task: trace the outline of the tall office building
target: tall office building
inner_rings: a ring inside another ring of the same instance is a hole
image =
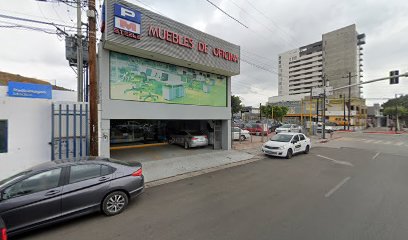
[[[329,85],[335,88],[348,85],[349,84],[348,73],[351,73],[351,84],[359,83],[362,76],[362,45],[365,44],[365,34],[358,34],[355,24],[321,35],[323,40],[285,52],[279,55],[279,79],[278,92],[279,98],[290,95],[296,95],[300,98],[310,94],[311,88],[318,87],[323,85],[323,77],[324,75]],[[351,87],[350,98],[360,98],[362,93],[360,86]],[[348,89],[335,91],[332,98],[341,98],[344,96],[348,97]]]

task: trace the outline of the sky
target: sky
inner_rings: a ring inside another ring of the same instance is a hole
[[[406,16],[408,5],[404,0],[342,0],[230,0],[210,0],[249,28],[243,26],[227,16],[205,0],[127,0],[130,2],[240,46],[241,54],[241,74],[232,78],[232,94],[240,96],[245,106],[254,106],[267,102],[267,98],[278,94],[277,60],[280,53],[321,40],[321,34],[356,23],[358,33],[366,33],[366,43],[363,47],[363,81],[387,76],[390,70],[400,70],[400,72],[408,72],[408,21]],[[4,27],[14,23],[24,23],[13,20],[0,18],[0,37],[1,41],[0,70],[25,76],[39,78],[70,89],[76,89],[76,74],[65,58],[65,44],[63,36],[25,29]],[[32,0],[0,1],[0,14],[27,18],[72,26],[76,25],[76,9],[54,0],[47,2]],[[402,78],[399,85],[391,85],[386,81],[364,85],[363,94],[369,106],[377,102],[383,102],[397,94],[408,94],[408,78]],[[35,24],[30,25],[34,26],[54,30],[52,27]],[[96,0],[98,8],[103,0]],[[87,22],[85,16],[82,21]]]

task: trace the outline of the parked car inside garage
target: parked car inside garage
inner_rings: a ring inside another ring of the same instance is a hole
[[[177,144],[182,146],[186,149],[196,147],[208,146],[208,136],[198,131],[190,130],[186,130],[184,131],[178,131],[173,134],[170,135],[170,143],[175,144]]]

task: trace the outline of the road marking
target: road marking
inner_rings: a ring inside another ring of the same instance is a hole
[[[345,161],[341,161],[333,159],[332,158],[320,155],[316,155],[316,156],[332,161],[334,163],[343,165],[352,166],[353,166],[353,164],[349,162]]]
[[[398,146],[401,146],[405,143],[403,142],[399,142],[395,144]]]
[[[384,142],[384,144],[392,144],[392,142],[391,141],[388,141]]]
[[[370,143],[374,141],[375,140],[369,139],[371,140],[366,140],[363,142]]]
[[[350,177],[351,176],[347,177],[344,179],[333,188],[328,192],[325,195],[326,199],[327,198],[329,197],[343,185],[352,178]]]
[[[372,158],[373,160],[377,158],[379,156],[380,152],[377,152]]]
[[[381,140],[378,140],[373,142],[375,144],[382,143],[382,141]]]

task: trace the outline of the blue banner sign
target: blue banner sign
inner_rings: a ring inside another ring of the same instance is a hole
[[[52,99],[52,86],[50,85],[35,84],[29,83],[15,82],[9,81],[8,84],[8,96],[15,97],[36,98],[48,99]]]

